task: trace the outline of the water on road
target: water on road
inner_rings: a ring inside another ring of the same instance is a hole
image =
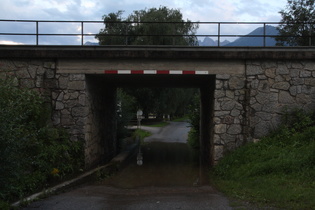
[[[124,188],[134,188],[147,186],[152,187],[193,186],[201,185],[207,183],[201,183],[200,175],[201,177],[206,170],[200,170],[198,154],[186,144],[189,128],[187,123],[173,123],[163,128],[158,128],[142,127],[142,129],[146,129],[154,134],[149,137],[145,138],[144,143],[141,144],[140,152],[142,153],[143,159],[143,165],[138,166],[136,157],[130,160],[130,164],[124,168],[121,172],[110,178],[105,180],[102,184]]]
[[[106,179],[85,185],[64,193],[33,203],[25,209],[46,209],[53,210],[57,209],[78,210],[85,209],[92,210],[123,209],[121,210],[158,209],[196,209],[200,210],[205,209],[232,209],[229,205],[228,199],[207,184],[208,177],[207,174],[199,165],[199,159],[195,152],[186,144],[189,128],[187,123],[173,123],[163,128],[141,127],[150,131],[153,135],[145,139],[140,150],[143,156],[143,165],[137,165],[137,156],[134,156],[126,166],[116,174]]]

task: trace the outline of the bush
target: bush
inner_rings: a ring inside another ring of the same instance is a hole
[[[234,197],[263,204],[274,205],[281,208],[300,209],[310,209],[315,203],[313,196],[315,192],[315,184],[314,180],[315,174],[315,128],[313,124],[312,114],[296,109],[293,113],[285,113],[282,126],[270,135],[263,138],[257,143],[249,143],[225,156],[214,169],[214,176],[219,186],[219,188]]]
[[[82,165],[83,155],[81,142],[70,142],[69,136],[65,130],[49,127],[47,124],[49,113],[45,107],[44,99],[34,91],[19,88],[14,86],[12,80],[0,80],[0,166],[0,183],[1,187],[0,194],[0,199],[7,201],[11,201],[22,197],[28,194],[41,189],[47,185],[47,182],[58,179],[79,169]]]

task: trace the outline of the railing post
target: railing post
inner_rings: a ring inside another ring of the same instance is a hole
[[[220,27],[221,23],[218,23],[218,47],[220,47]]]
[[[266,23],[264,23],[263,32],[263,47],[266,47]]]
[[[85,45],[84,44],[84,36],[83,38],[84,32],[84,27],[83,29],[84,25],[83,20],[81,23],[81,46]]]
[[[39,23],[38,20],[37,22],[36,20],[36,45],[39,45],[39,25],[38,27]]]

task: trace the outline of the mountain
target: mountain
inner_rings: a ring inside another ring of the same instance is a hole
[[[99,45],[99,43],[93,42],[91,42],[87,41],[87,43],[86,41],[84,45]]]
[[[263,46],[263,42],[264,38],[262,37],[241,37],[226,45],[227,46]],[[278,35],[279,33],[279,32],[276,27],[272,26],[266,25],[266,35]],[[264,32],[264,28],[263,27],[259,27],[247,35],[258,36],[263,36]],[[276,45],[276,41],[275,38],[271,37],[266,37],[266,46],[274,46]]]
[[[230,42],[227,40],[220,42],[220,46],[263,46],[263,40],[264,40],[263,36],[264,32],[264,28],[263,27],[259,27],[247,35],[252,36],[262,36],[260,37],[241,37],[232,42]],[[199,46],[218,46],[217,41],[218,40],[214,41],[211,37],[205,37],[203,40],[199,40]],[[266,35],[275,35],[275,36],[279,34],[279,32],[276,27],[268,25],[266,25]],[[275,38],[271,37],[266,37],[266,46],[275,46],[276,42]],[[83,45],[99,45],[99,43],[91,42],[87,42]]]
[[[199,40],[199,46],[218,46],[218,44],[217,39],[215,42],[212,38],[208,37],[205,37],[203,41]],[[220,42],[220,46],[224,46],[229,43],[231,43],[227,40],[226,40],[222,42]]]

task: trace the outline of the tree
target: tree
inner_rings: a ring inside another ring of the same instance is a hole
[[[100,30],[99,34],[95,36],[99,41],[99,45],[181,45],[194,46],[198,45],[198,41],[195,35],[199,25],[188,20],[184,21],[181,12],[176,9],[169,9],[166,7],[161,7],[135,11],[126,18],[122,17],[123,11],[119,11],[115,13],[111,13],[103,16],[105,28]],[[154,113],[160,116],[164,114],[177,115],[182,115],[189,104],[186,99],[191,99],[194,91],[188,90],[160,88],[124,88],[123,91],[133,97],[136,101],[136,107],[142,109],[146,117],[148,117],[149,113]]]
[[[288,0],[287,4],[286,9],[280,11],[282,18],[282,23],[278,27],[279,33],[281,37],[276,37],[277,45],[302,46],[314,46],[315,44],[314,28],[315,18],[315,0]]]
[[[119,11],[115,13],[111,13],[103,16],[105,28],[100,30],[96,37],[99,41],[100,45],[185,45],[194,46],[199,44],[195,33],[199,26],[197,23],[192,23],[190,20],[184,21],[181,12],[176,9],[169,9],[166,7],[161,7],[159,8],[153,8],[145,10],[141,10],[135,11],[126,18],[127,19],[122,18],[123,11]]]

